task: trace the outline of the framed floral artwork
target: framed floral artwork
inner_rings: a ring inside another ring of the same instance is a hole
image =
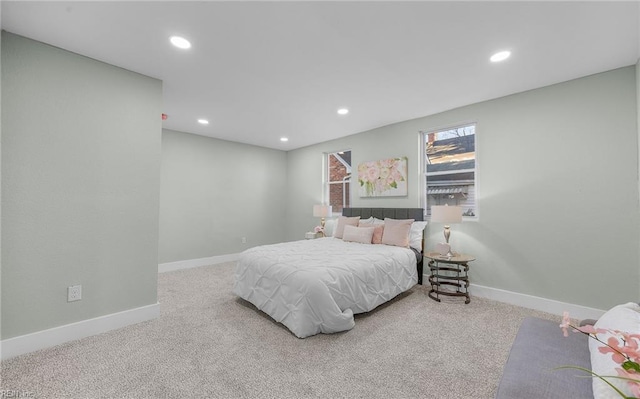
[[[376,197],[403,196],[407,196],[407,157],[400,157],[375,161],[363,162],[358,165],[359,197]]]

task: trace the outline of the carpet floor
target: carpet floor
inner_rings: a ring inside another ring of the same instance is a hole
[[[485,299],[475,297],[466,305],[456,298],[438,303],[427,297],[428,286],[417,286],[371,312],[356,316],[356,325],[351,331],[299,339],[252,305],[232,294],[234,262],[159,274],[158,293],[161,310],[160,318],[21,356],[2,362],[0,389],[31,394],[35,398],[390,398],[493,398],[510,348],[522,319],[529,315],[560,321],[556,316]]]

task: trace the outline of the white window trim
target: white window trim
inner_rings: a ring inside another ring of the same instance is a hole
[[[479,161],[479,144],[477,137],[480,124],[471,120],[470,122],[464,122],[427,129],[419,130],[419,137],[420,145],[419,149],[420,185],[420,200],[424,215],[424,220],[431,220],[427,216],[427,189],[426,182],[427,178],[426,165],[426,155],[425,151],[427,142],[427,135],[430,133],[455,129],[471,125],[475,125],[475,131],[474,135],[475,145],[475,168],[462,170],[460,172],[474,172],[475,200],[476,209],[475,210],[475,216],[463,216],[463,221],[475,222],[479,221],[480,214],[479,197],[480,190],[478,177]],[[434,176],[441,174],[445,174],[448,172],[433,172],[429,175]]]
[[[323,204],[330,204],[330,190],[329,188],[331,184],[345,184],[345,181],[348,181],[350,185],[348,203],[351,204],[352,180],[351,182],[352,172],[352,167],[345,163],[343,159],[339,156],[339,152],[353,151],[350,149],[344,149],[340,150],[323,152],[323,158],[322,163],[323,167],[322,176],[322,194]],[[338,155],[335,158],[344,165],[349,174],[348,178],[338,181],[329,181],[328,166],[329,168],[328,156],[332,154]],[[333,216],[342,216],[342,211],[338,212],[334,210],[333,212]],[[345,201],[343,197],[343,206]]]

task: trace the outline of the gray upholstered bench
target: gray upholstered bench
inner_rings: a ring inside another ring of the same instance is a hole
[[[591,369],[590,355],[588,345],[588,337],[583,334],[571,332],[568,337],[564,337],[558,322],[530,317],[524,320],[518,332],[509,355],[496,395],[496,399],[567,398],[593,398],[592,385],[592,379],[581,377],[586,374],[578,370],[568,369],[554,370],[554,368],[565,365],[573,365]]]

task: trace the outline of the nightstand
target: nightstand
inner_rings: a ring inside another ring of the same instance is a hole
[[[305,235],[305,239],[313,239],[320,238],[323,236],[319,233],[311,232],[306,232]]]
[[[430,269],[429,283],[431,284],[431,288],[428,294],[430,298],[440,302],[440,295],[460,297],[465,297],[465,304],[470,303],[470,298],[468,290],[469,284],[468,272],[469,268],[468,262],[475,260],[475,257],[463,254],[456,254],[451,257],[444,256],[436,252],[427,252],[424,256],[429,259],[428,265]],[[455,287],[455,290],[444,290],[443,286]]]

